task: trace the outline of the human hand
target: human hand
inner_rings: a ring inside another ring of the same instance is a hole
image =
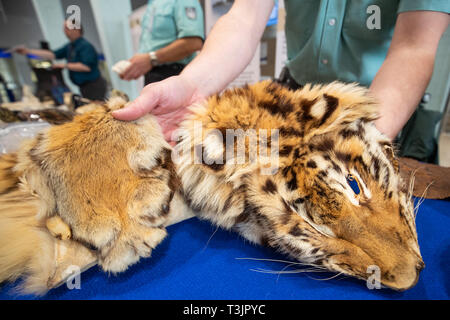
[[[148,84],[142,91],[139,97],[124,108],[113,112],[113,115],[116,119],[129,121],[138,119],[148,113],[151,113],[155,115],[162,129],[165,139],[173,144],[175,143],[172,136],[173,132],[177,129],[179,124],[188,111],[187,107],[192,104],[203,100],[205,97],[198,93],[196,89],[189,81],[181,76],[174,76],[159,82]]]
[[[24,46],[18,46],[14,48],[13,51],[19,54],[24,55],[28,54],[29,53],[29,49]]]
[[[127,81],[136,79],[150,71],[152,68],[151,61],[149,56],[146,52],[141,54],[137,54],[135,55],[130,59],[129,60],[131,64],[128,68],[124,70],[124,72],[120,74],[120,78]]]
[[[62,63],[56,63],[52,65],[52,68],[55,69],[64,69],[68,66],[66,64]]]

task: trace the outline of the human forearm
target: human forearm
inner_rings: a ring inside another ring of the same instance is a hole
[[[162,81],[147,85],[142,91],[139,97],[123,109],[113,112],[114,117],[121,120],[134,120],[150,112],[157,117],[167,141],[175,140],[172,134],[188,110],[186,107],[200,101],[210,95],[220,91],[242,71],[251,59],[263,32],[273,6],[273,0],[236,0],[228,13],[218,21],[209,35],[200,53],[183,71],[179,76],[170,77]]]
[[[424,52],[420,52],[413,50],[402,50],[391,55],[386,59],[372,83],[370,87],[371,92],[380,103],[380,117],[376,122],[376,127],[385,134],[393,140],[414,112],[420,101],[432,75],[434,62],[434,55]]]
[[[203,42],[201,38],[195,37],[188,37],[176,40],[167,46],[160,49],[155,52],[158,60],[161,64],[173,62],[186,58],[196,51],[201,49]],[[151,59],[148,53],[138,53],[128,60],[131,64],[120,75],[121,79],[126,80],[133,80],[138,78],[150,71],[152,68]]]
[[[92,69],[88,66],[82,63],[78,62],[74,63],[67,63],[66,68],[72,71],[81,72],[90,72],[91,70]]]
[[[273,1],[260,1],[256,4],[254,1],[243,0],[236,2],[229,12],[218,21],[208,36],[201,52],[184,70],[181,75],[184,78],[197,89],[197,95],[202,96],[206,96],[220,91],[237,76],[238,76],[250,61],[253,56],[265,27],[266,22],[273,6]]]
[[[201,38],[195,37],[187,37],[185,38],[178,39],[173,42],[167,46],[160,49],[156,51],[156,55],[160,63],[168,63],[178,61],[183,59],[191,55],[195,52],[201,49],[203,42]]]
[[[413,11],[399,14],[394,32],[393,38],[385,61],[372,82],[370,89],[380,104],[379,112],[380,116],[376,123],[377,128],[393,140],[417,107],[432,75],[435,57],[440,39],[447,27],[450,19],[446,13],[429,11]]]
[[[50,60],[54,60],[55,58],[55,56],[53,52],[49,50],[39,49],[26,49],[26,53],[38,56],[44,59]]]

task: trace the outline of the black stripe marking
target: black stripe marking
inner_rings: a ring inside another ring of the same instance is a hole
[[[317,168],[317,165],[315,161],[311,160],[309,160],[306,165],[307,165],[308,168]]]
[[[238,215],[235,219],[235,224],[246,222],[248,221],[250,216],[256,215],[258,212],[258,208],[247,201],[245,201],[244,206],[244,208],[241,214]]]
[[[378,182],[379,178],[380,164],[380,160],[376,157],[374,157],[372,161],[373,161],[373,165],[374,169],[375,178]]]
[[[333,150],[334,146],[334,142],[330,139],[325,139],[323,140],[315,146],[315,149],[323,152]]]
[[[279,150],[279,155],[285,157],[289,156],[292,151],[293,147],[288,145],[285,146],[284,145],[280,151]]]
[[[336,155],[337,159],[345,163],[349,162],[351,159],[351,154],[340,152],[336,152]]]
[[[283,127],[279,128],[279,134],[282,136],[288,136],[303,137],[304,135],[304,133],[293,128],[289,127]]]
[[[295,237],[303,236],[307,236],[300,227],[299,224],[296,224],[289,230],[289,234]]]
[[[303,99],[301,103],[301,107],[303,112],[298,112],[297,115],[297,121],[302,124],[313,119],[315,119],[311,116],[310,112],[312,107],[317,101],[317,99],[310,100],[306,99]]]
[[[297,183],[297,179],[295,171],[291,169],[292,178],[291,180],[287,182],[287,187],[291,190],[296,190],[298,187]]]
[[[326,121],[333,113],[337,108],[338,104],[338,98],[325,94],[323,96],[326,101],[327,105],[326,106],[326,111],[323,116],[319,124],[319,126],[323,125]]]
[[[263,191],[267,193],[274,194],[277,192],[277,187],[274,182],[270,179],[267,179],[265,184],[262,189]]]

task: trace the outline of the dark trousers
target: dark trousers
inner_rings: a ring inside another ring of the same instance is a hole
[[[172,63],[174,64],[170,64],[153,67],[151,71],[146,74],[145,75],[145,85],[149,84],[150,83],[161,81],[172,76],[174,76],[180,74],[184,67],[184,65],[177,63]]]
[[[79,85],[80,90],[83,97],[90,100],[97,100],[101,101],[105,100],[107,85],[106,81],[101,75],[99,78],[93,81],[87,82],[81,85]]]
[[[281,72],[279,78],[274,81],[288,88],[289,89],[294,90],[294,91],[299,89],[303,87],[303,85],[297,83],[296,81],[291,75],[288,68],[286,67],[284,67]]]
[[[422,102],[405,125],[397,138],[396,142],[399,156],[413,158],[421,162],[436,163],[438,162],[437,154],[438,150],[437,145],[437,140],[435,136],[435,129],[442,117],[442,113],[437,111],[429,110],[425,109],[425,102]]]

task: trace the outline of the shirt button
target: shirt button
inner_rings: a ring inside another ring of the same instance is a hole
[[[431,94],[427,93],[426,92],[422,98],[422,102],[424,103],[428,103],[431,99]]]
[[[328,23],[330,26],[334,26],[336,22],[336,19],[332,18],[333,19],[329,19]]]
[[[327,63],[328,65],[328,60],[326,59],[322,59],[322,63],[326,65]]]

